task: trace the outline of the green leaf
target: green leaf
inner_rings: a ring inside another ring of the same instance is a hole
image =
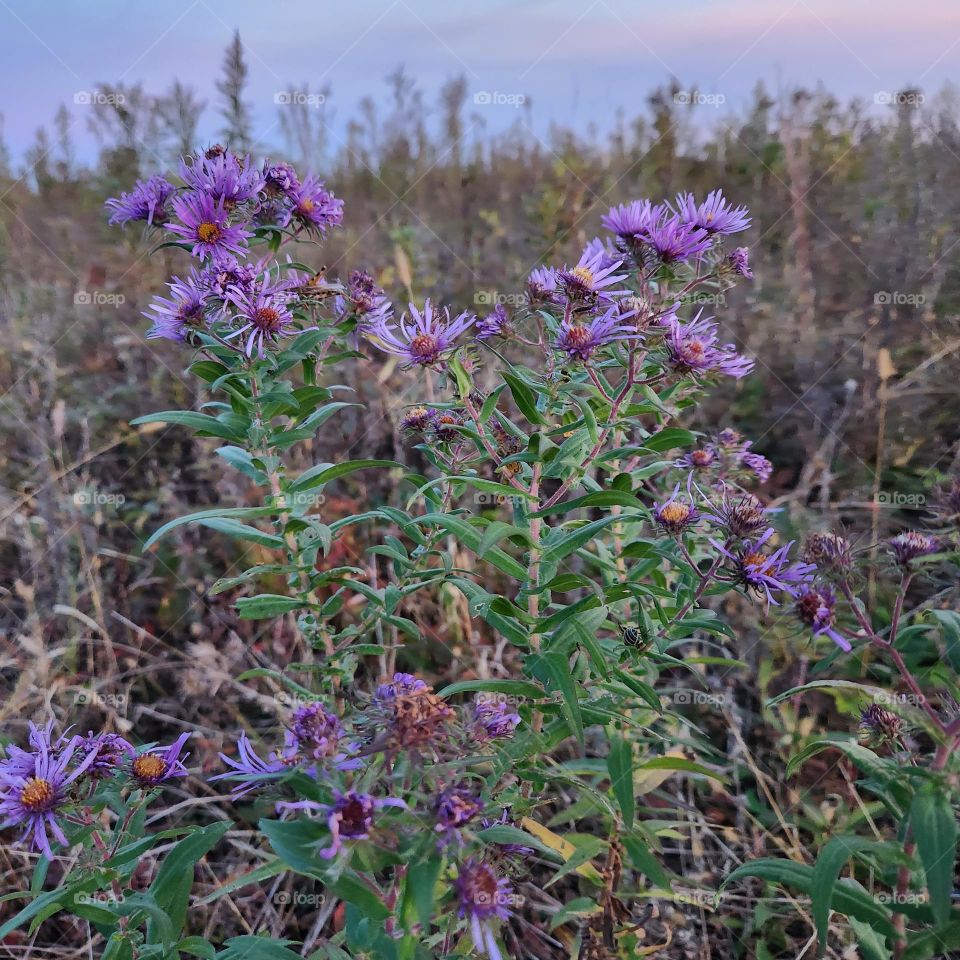
[[[170,531],[180,526],[191,523],[197,523],[212,518],[234,518],[251,519],[276,515],[277,511],[274,507],[258,507],[254,508],[219,508],[200,511],[174,519],[162,525],[145,541],[142,550],[146,551]]]
[[[404,904],[401,912],[406,921],[405,925],[408,930],[411,925],[410,920],[412,914],[424,928],[428,929],[432,917],[437,883],[442,862],[440,856],[433,856],[426,860],[412,864],[408,869],[404,887]]]
[[[664,452],[671,449],[689,447],[695,443],[696,435],[688,430],[677,428],[666,428],[642,442],[642,447],[648,450],[656,452]]]
[[[363,459],[354,461],[348,461],[330,466],[315,472],[316,468],[307,471],[296,480],[290,487],[291,492],[298,492],[322,486],[330,481],[360,470],[375,468],[395,469],[394,468],[404,469],[403,465],[395,461],[375,459]]]
[[[238,442],[242,442],[244,438],[243,433],[212,416],[192,411],[164,411],[137,418],[131,421],[131,425],[135,426],[153,423],[166,423],[187,426],[203,435],[211,435]]]
[[[530,515],[533,518],[543,517],[553,514],[569,512],[578,508],[621,506],[629,508],[638,508],[648,512],[645,504],[631,493],[613,489],[595,492],[557,504]]]
[[[544,425],[549,423],[537,409],[536,396],[531,388],[524,383],[519,377],[512,373],[503,371],[502,375],[508,386],[519,410],[531,424]]]
[[[938,783],[931,781],[922,785],[916,792],[910,810],[910,824],[924,872],[932,910],[939,926],[945,924],[949,918],[957,843],[957,828],[955,815],[948,795]]]
[[[582,745],[584,741],[584,728],[578,693],[578,688],[571,673],[566,657],[556,652],[533,654],[527,661],[530,671],[536,675],[543,673],[553,681],[552,685],[561,692],[563,710],[571,728]]]
[[[463,692],[490,692],[501,693],[506,695],[534,699],[542,699],[545,695],[545,691],[538,685],[528,681],[503,679],[490,679],[486,680],[471,680],[459,681],[449,685],[441,690],[437,696],[444,698]]]
[[[635,799],[633,787],[633,754],[631,745],[622,735],[612,735],[608,733],[609,747],[607,762],[613,792],[620,809],[625,829],[631,830],[635,813]]]
[[[257,528],[243,524],[236,520],[227,518],[208,518],[197,521],[202,525],[233,538],[252,542],[277,549],[285,548],[286,544],[282,537],[262,531]]]
[[[307,601],[299,598],[273,594],[263,594],[252,597],[241,598],[236,601],[235,606],[240,617],[244,619],[265,619],[275,617],[297,609],[303,608],[309,605]]]

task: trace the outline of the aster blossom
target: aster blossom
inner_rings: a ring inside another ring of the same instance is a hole
[[[173,207],[178,223],[165,223],[166,228],[192,244],[191,254],[203,260],[219,253],[244,254],[247,240],[253,235],[241,225],[231,224],[223,199],[216,200],[208,194],[195,192],[177,197],[173,201]]]
[[[612,296],[625,293],[625,290],[613,291],[606,289],[626,279],[627,273],[616,274],[617,269],[622,266],[622,260],[614,260],[597,240],[585,249],[576,265],[572,268],[566,267],[556,274],[557,283],[564,291],[570,301],[594,303],[598,300],[609,301]]]
[[[726,261],[728,268],[736,275],[749,279],[753,279],[753,273],[750,266],[749,251],[748,247],[738,247],[729,254]]]
[[[603,227],[622,238],[635,238],[641,236],[655,221],[662,211],[661,207],[654,207],[649,200],[643,199],[611,207],[607,214],[602,217],[601,222]]]
[[[795,611],[798,618],[813,631],[814,637],[826,635],[839,647],[846,652],[850,652],[852,647],[848,639],[834,629],[834,613],[836,598],[828,586],[811,586],[800,591],[796,597]]]
[[[558,303],[559,299],[557,277],[558,271],[551,267],[538,267],[530,272],[527,282],[527,298],[531,305],[543,303]]]
[[[678,372],[686,374],[705,374],[713,372],[721,373],[740,379],[754,368],[754,361],[739,354],[732,344],[718,344],[718,325],[709,318],[703,318],[700,313],[690,323],[683,323],[675,320],[668,323],[665,341],[668,363]]]
[[[888,539],[888,547],[897,564],[906,567],[915,559],[938,552],[941,548],[939,540],[935,537],[916,531],[906,531]]]
[[[181,158],[179,167],[180,177],[191,189],[223,201],[227,208],[254,198],[264,188],[264,178],[262,173],[251,165],[249,156],[243,159],[227,151],[213,156],[203,155],[188,162],[188,158]]]
[[[273,751],[267,760],[262,759],[255,750],[246,732],[241,732],[237,742],[238,760],[221,752],[218,755],[221,761],[231,769],[208,778],[211,783],[221,780],[237,780],[237,785],[232,788],[231,797],[236,800],[264,783],[275,779],[291,767],[287,761]]]
[[[511,737],[521,719],[515,708],[504,699],[479,698],[472,704],[470,721],[473,737],[478,742],[483,743],[493,739]]]
[[[374,344],[386,352],[402,358],[406,367],[418,365],[429,366],[437,362],[443,354],[453,348],[458,338],[474,324],[476,317],[466,310],[451,320],[449,308],[436,308],[427,298],[421,311],[414,303],[409,303],[409,316],[405,313],[396,326],[382,319],[372,325],[364,332]]]
[[[746,206],[732,207],[724,197],[722,191],[718,189],[709,193],[705,201],[698,205],[692,193],[679,194],[676,199],[677,210],[681,219],[685,224],[705,231],[709,234],[728,235],[748,229],[751,223]]]
[[[471,858],[461,864],[454,885],[458,903],[458,915],[468,920],[474,945],[478,952],[485,954],[492,960],[502,960],[502,956],[489,923],[495,919],[507,920],[511,914],[510,905],[513,901],[513,891],[509,880],[499,876],[493,866],[486,862]]]
[[[132,221],[144,221],[149,225],[162,225],[168,217],[167,201],[175,192],[175,187],[162,176],[156,175],[145,181],[138,181],[130,192],[122,193],[120,197],[108,199],[105,204],[112,212],[108,222],[112,225],[123,225]]]
[[[295,325],[295,320],[290,308],[292,294],[287,283],[273,279],[268,270],[251,287],[233,286],[228,288],[225,299],[236,311],[233,319],[236,326],[224,339],[245,338],[243,352],[249,357],[255,353],[262,358],[266,352],[266,346],[274,344],[290,332]]]
[[[656,504],[653,510],[653,517],[656,524],[667,533],[674,536],[680,535],[696,523],[701,516],[693,504],[685,501],[679,496],[680,484],[678,483],[670,496],[665,502]]]
[[[622,322],[630,317],[620,312],[616,306],[612,306],[605,313],[588,320],[568,315],[563,318],[554,345],[555,349],[563,351],[572,359],[587,362],[595,351],[618,340],[629,339],[637,336],[637,330]]]
[[[774,590],[795,597],[800,586],[810,580],[816,568],[813,564],[790,560],[790,553],[795,541],[789,542],[772,552],[767,552],[764,547],[776,532],[771,527],[757,539],[743,539],[741,547],[733,550],[713,539],[709,541],[720,554],[732,562],[734,574],[739,582],[764,596],[769,603],[779,605],[773,596]]]
[[[323,181],[313,175],[307,175],[301,183],[287,193],[291,204],[283,222],[283,226],[289,226],[292,221],[305,228],[323,233],[329,228],[341,224],[343,216],[343,201],[337,198],[324,187]]]
[[[504,335],[509,322],[509,317],[505,307],[502,303],[497,303],[491,313],[485,317],[478,320],[476,327],[476,333],[477,339],[482,340]]]
[[[146,335],[147,339],[166,339],[176,342],[184,342],[192,329],[198,329],[207,325],[207,295],[204,280],[192,270],[190,275],[183,279],[174,276],[168,284],[171,296],[167,297],[156,296],[144,316],[151,321],[151,326]]]
[[[711,246],[710,235],[704,230],[694,226],[677,215],[670,216],[668,209],[664,208],[659,217],[648,225],[640,236],[659,260],[665,263],[682,263],[692,259],[698,261]]]
[[[153,788],[175,777],[187,776],[188,772],[184,764],[189,754],[181,756],[184,746],[192,733],[185,732],[173,743],[166,747],[149,748],[135,755],[129,764],[129,773],[145,788]]]

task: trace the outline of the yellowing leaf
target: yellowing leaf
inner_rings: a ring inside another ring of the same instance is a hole
[[[536,837],[546,846],[560,855],[566,862],[577,850],[576,846],[572,843],[529,817],[521,818],[521,827]],[[599,882],[603,879],[592,863],[588,862],[575,868],[575,872],[589,879]]]

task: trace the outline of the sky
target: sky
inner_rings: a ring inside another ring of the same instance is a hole
[[[702,123],[746,105],[759,79],[771,93],[821,83],[840,98],[861,97],[872,110],[897,90],[915,84],[931,94],[956,77],[960,56],[960,3],[953,0],[645,0],[218,0],[0,0],[0,70],[4,140],[16,162],[63,102],[70,111],[79,157],[93,160],[96,145],[88,131],[89,95],[100,83],[141,82],[149,93],[163,93],[177,77],[208,103],[201,131],[206,141],[216,137],[215,86],[227,42],[238,27],[246,49],[255,133],[263,149],[282,143],[276,117],[284,95],[330,87],[326,108],[334,144],[363,96],[386,101],[385,77],[402,64],[431,104],[444,81],[462,74],[468,83],[470,103],[491,133],[507,128],[523,107],[534,130],[544,134],[554,120],[580,131],[610,129],[619,107],[631,115],[643,111],[648,92],[675,76],[685,91],[699,91],[693,113]]]

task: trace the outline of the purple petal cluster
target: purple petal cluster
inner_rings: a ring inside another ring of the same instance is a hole
[[[106,205],[112,212],[108,222],[112,225],[123,225],[132,221],[143,221],[150,225],[162,225],[170,214],[166,203],[175,192],[175,187],[162,176],[156,175],[145,181],[138,181],[129,193],[122,193],[120,197],[107,200]]]
[[[737,353],[733,344],[718,344],[718,328],[711,318],[702,318],[699,313],[693,321],[684,323],[674,320],[668,323],[665,341],[668,363],[679,373],[697,375],[720,373],[741,379],[753,369],[754,361]]]
[[[466,311],[451,320],[449,308],[435,308],[428,298],[421,311],[414,303],[409,303],[409,317],[405,313],[396,326],[382,318],[365,329],[366,336],[379,348],[404,360],[406,366],[430,366],[438,362],[444,354],[455,346],[457,339],[473,325],[476,319],[474,315]]]

